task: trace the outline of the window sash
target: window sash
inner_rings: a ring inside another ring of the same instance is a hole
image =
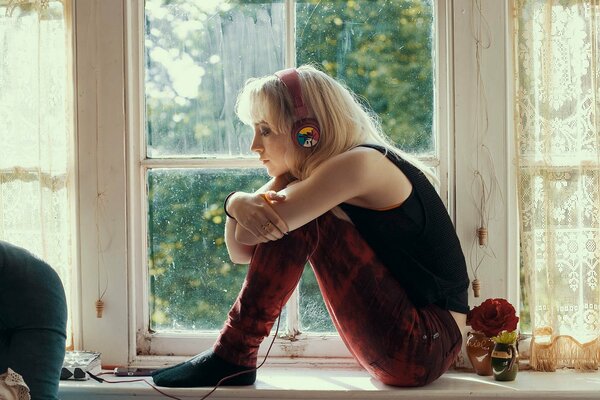
[[[141,314],[140,292],[145,289],[139,266],[146,260],[141,247],[145,238],[141,222],[139,191],[141,176],[139,154],[143,92],[139,72],[141,49],[136,43],[143,18],[141,0],[78,0],[73,4],[77,130],[78,178],[77,211],[80,284],[78,294],[81,300],[76,311],[80,319],[74,327],[77,343],[102,352],[103,363],[112,365],[172,362],[166,358],[139,357],[136,348],[136,327]],[[446,201],[467,258],[478,220],[472,193],[473,177],[472,163],[477,146],[473,138],[474,120],[481,107],[473,101],[477,88],[472,22],[473,0],[436,0],[438,70],[436,80],[438,151],[442,196]],[[481,74],[488,96],[489,130],[484,142],[491,151],[502,195],[489,236],[495,255],[478,271],[483,282],[482,297],[507,297],[516,306],[519,302],[518,239],[517,210],[514,191],[513,86],[511,39],[513,30],[511,24],[512,2],[481,0],[481,8],[492,38],[491,46],[481,53]],[[95,303],[98,283],[108,284],[103,318],[96,318]],[[471,292],[469,304],[478,305],[482,299],[473,299]],[[189,344],[190,351],[206,348]]]
[[[147,215],[146,182],[146,173],[151,168],[261,168],[257,159],[199,158],[170,158],[154,159],[146,157],[144,111],[144,102],[139,100],[145,98],[143,65],[144,9],[143,1],[136,0],[131,2],[129,21],[130,30],[128,34],[133,58],[128,71],[130,84],[134,85],[136,96],[130,97],[132,116],[131,121],[135,127],[132,132],[138,133],[131,137],[129,154],[135,162],[135,167],[130,213],[135,215],[134,240],[136,262],[133,267],[135,271],[135,292],[140,294],[136,300],[135,310],[136,354],[162,354],[189,355],[191,349],[199,349],[211,347],[218,332],[201,332],[191,335],[180,335],[148,332],[149,311],[148,298],[149,290],[146,258],[147,250],[146,241],[147,229],[143,215]],[[313,357],[318,356],[351,357],[338,335],[324,335],[317,333],[304,333],[293,341],[277,338],[277,345],[271,351],[272,356],[296,356]],[[438,169],[441,177],[441,193],[448,194],[448,175],[439,149],[447,143],[447,130],[439,128],[447,124],[439,119],[446,117],[447,112],[439,112],[440,109],[447,109],[447,104],[439,104],[440,99],[445,99],[447,90],[443,85],[448,81],[436,77],[435,103],[437,103],[434,125],[434,130],[437,154],[422,158],[425,163]],[[445,43],[446,21],[438,15],[446,15],[445,4],[435,4],[434,8],[436,25],[434,29],[434,43],[437,59],[434,72],[438,74],[448,73],[444,67],[447,63],[441,59],[447,52],[446,48],[440,49]],[[286,0],[286,57],[285,62],[286,66],[294,66],[296,61],[296,41],[294,29],[295,13],[295,0]],[[296,289],[287,304],[287,317],[284,325],[280,326],[279,333],[291,333],[300,331],[299,298],[298,289]],[[266,339],[259,354],[263,354],[270,340]]]

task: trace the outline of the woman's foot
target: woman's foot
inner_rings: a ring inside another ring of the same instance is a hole
[[[207,350],[189,360],[171,367],[157,370],[152,375],[155,384],[159,386],[170,387],[192,387],[215,386],[219,381],[228,376],[236,375],[220,383],[224,386],[235,386],[252,385],[256,379],[256,369],[248,367],[231,364],[215,354],[212,350]]]

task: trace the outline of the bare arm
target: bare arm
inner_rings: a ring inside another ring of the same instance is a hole
[[[341,203],[350,201],[358,205],[375,208],[388,206],[395,203],[410,192],[411,186],[404,176],[380,153],[370,149],[363,148],[346,152],[330,159],[318,167],[310,177],[286,188],[278,193],[286,195],[285,201],[272,203],[270,206],[285,223],[289,230],[293,230],[313,220]],[[249,245],[259,243],[255,235],[250,234],[238,225],[236,229],[236,237],[239,242]],[[244,198],[241,198],[231,203],[232,208],[243,207]],[[389,185],[397,179],[398,185]]]
[[[257,237],[239,225],[235,219],[227,217],[225,225],[225,240],[229,256],[232,262],[239,264],[246,264],[250,262],[256,244],[258,243],[277,239],[273,233],[268,233],[272,238],[267,238],[259,236]],[[277,177],[272,179],[255,192],[259,206],[268,207],[273,221],[277,221],[275,226],[279,225],[283,230],[287,231],[283,221],[267,203],[262,194],[270,191],[283,189],[289,181],[289,177]],[[253,239],[249,241],[242,242],[236,238],[236,232],[243,232],[247,235],[252,235]],[[275,196],[274,198],[280,201],[284,201],[284,196]],[[237,193],[230,197],[242,195],[244,193],[237,194]],[[284,231],[279,231],[282,236]]]
[[[225,240],[228,253],[232,262],[238,264],[248,264],[250,261],[256,245],[247,245],[240,242],[235,239],[235,235],[237,223],[233,218],[226,217],[225,230]]]

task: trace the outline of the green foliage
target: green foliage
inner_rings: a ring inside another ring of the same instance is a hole
[[[224,230],[225,216],[221,202],[232,188],[249,191],[257,190],[267,180],[263,171],[199,170],[175,170],[155,169],[150,171],[147,179],[149,204],[148,223],[149,270],[151,293],[151,326],[153,330],[220,329],[246,275],[246,267],[233,264],[229,259],[224,241]]]
[[[146,140],[149,157],[244,157],[250,154],[251,131],[234,117],[233,110],[236,93],[248,77],[269,74],[284,67],[284,1],[240,0],[219,3],[200,0],[146,0],[145,45]],[[297,64],[312,63],[342,81],[362,98],[380,117],[385,131],[405,150],[413,152],[433,152],[433,87],[432,46],[433,6],[431,0],[330,0],[306,0],[296,3]],[[267,179],[262,172],[245,170],[151,169],[148,175],[148,246],[151,328],[157,330],[219,329],[238,292],[246,272],[246,267],[232,264],[228,257],[223,238],[224,216],[221,202],[231,190],[255,190]],[[306,271],[301,286],[302,325],[313,331],[333,331],[312,272]]]
[[[494,342],[504,344],[512,344],[516,343],[516,342],[518,335],[516,331],[509,332],[505,330],[504,330],[497,336],[495,336],[491,338]]]
[[[387,0],[367,1],[311,1],[302,1],[297,8],[297,32],[298,64],[310,63],[319,64],[324,71],[342,81],[369,104],[372,109],[380,116],[384,130],[400,147],[409,152],[425,152],[433,150],[432,134],[433,96],[432,41],[431,35],[433,23],[432,6],[430,1],[391,1]]]

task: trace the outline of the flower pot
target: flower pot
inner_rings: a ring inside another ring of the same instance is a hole
[[[496,343],[492,355],[492,361],[491,361],[494,379],[500,381],[511,381],[515,379],[518,371],[518,364],[517,360],[518,354],[516,347],[514,343],[509,344],[503,343]]]
[[[491,363],[492,359],[492,354],[495,343],[489,338],[482,333],[478,332],[468,332],[467,334],[466,349],[467,355],[475,371],[478,375],[487,376],[493,375],[492,367]]]

